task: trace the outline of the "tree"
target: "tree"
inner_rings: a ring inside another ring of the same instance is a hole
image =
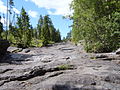
[[[43,24],[43,18],[41,14],[40,17],[38,21],[37,28],[37,29],[39,33],[39,39],[41,39],[41,31]]]
[[[49,25],[50,37],[50,41],[54,41],[55,42],[56,37],[57,39],[56,34],[56,30],[53,24],[51,18],[49,21]]]
[[[68,32],[66,38],[67,40],[71,40],[71,32],[72,31]]]
[[[59,29],[56,31],[56,38],[55,42],[60,42],[61,41],[61,37]]]
[[[85,49],[89,52],[108,52],[114,50],[119,47],[119,43],[118,42],[120,41],[119,39],[120,33],[119,35],[120,29],[120,21],[119,16],[120,18],[120,11],[119,13],[120,7],[120,1],[116,0],[73,0],[71,6],[74,11],[72,19],[73,19],[72,40],[73,39],[74,42],[78,42],[80,40],[84,40],[85,42]]]
[[[18,40],[16,40],[18,45],[18,46],[23,47],[29,47],[31,43],[32,36],[31,32],[32,34],[31,27],[29,20],[29,17],[27,13],[23,7],[21,10],[20,16],[17,17],[16,29],[13,29],[16,31],[13,31],[17,33],[18,34],[13,34],[13,35],[18,37],[16,39]]]
[[[43,24],[41,32],[41,37],[43,41],[43,46],[47,45],[48,44],[50,40],[50,36],[49,25],[49,16],[47,15],[45,16],[44,17]]]

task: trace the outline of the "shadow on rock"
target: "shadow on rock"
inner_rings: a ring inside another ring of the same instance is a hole
[[[26,61],[30,61],[30,57],[34,56],[32,55],[25,54],[11,53],[6,53],[8,54],[4,55],[5,56],[1,58],[0,63],[4,63],[13,64],[19,65],[23,63],[22,62]]]
[[[71,90],[71,86],[69,85],[54,85],[52,88],[52,90]],[[77,88],[76,90],[78,90]]]

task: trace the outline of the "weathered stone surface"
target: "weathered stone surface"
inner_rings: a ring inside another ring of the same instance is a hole
[[[10,45],[8,41],[6,40],[4,40],[0,39],[0,56],[5,55],[7,51],[7,49]]]
[[[17,53],[22,51],[24,49],[20,48],[14,47],[10,47],[9,46],[8,51],[12,53]]]
[[[97,58],[107,58],[109,56],[102,54],[98,54],[94,57]]]
[[[115,53],[117,54],[120,54],[120,47],[118,50],[117,49]]]
[[[29,53],[30,51],[30,49],[23,49],[23,51],[21,52],[25,53]]]
[[[107,53],[95,54],[91,56],[97,56],[97,61],[95,58],[94,60],[89,58],[90,56],[90,55],[84,52],[83,47],[79,46],[75,46],[69,43],[57,43],[50,47],[34,48],[29,48],[30,52],[26,53],[23,48],[23,52],[11,53],[9,54],[9,58],[5,58],[6,62],[4,63],[0,63],[0,90],[119,90],[120,88],[120,64],[118,64],[119,59],[119,55]],[[112,58],[112,60],[102,60],[105,59],[110,59],[108,58]]]

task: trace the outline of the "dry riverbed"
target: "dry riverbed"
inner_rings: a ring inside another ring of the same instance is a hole
[[[13,47],[8,48],[8,52],[14,52],[7,55],[2,60],[1,58],[0,69],[0,90],[120,90],[120,56],[113,53],[103,54],[91,54],[85,53],[82,46],[76,46],[70,43],[59,43],[48,47],[24,49],[24,50]]]

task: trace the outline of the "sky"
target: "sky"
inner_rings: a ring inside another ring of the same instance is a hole
[[[63,16],[70,15],[72,14],[72,12],[69,8],[69,6],[72,0],[62,0],[64,1],[60,0],[13,0],[15,5],[16,6],[12,9],[18,14],[20,14],[21,9],[23,6],[30,17],[30,21],[33,26],[33,27],[37,27],[36,26],[38,22],[39,16],[41,15],[45,16],[43,15],[49,15],[52,20],[53,24],[54,24],[55,28],[60,30],[62,38],[63,36],[64,38],[67,34],[67,33],[72,29],[68,27],[72,25],[72,21],[68,19],[63,19]],[[6,1],[8,0],[0,0],[0,13],[2,16],[4,12],[5,16],[6,16]],[[2,21],[4,25],[5,21],[2,17]]]

